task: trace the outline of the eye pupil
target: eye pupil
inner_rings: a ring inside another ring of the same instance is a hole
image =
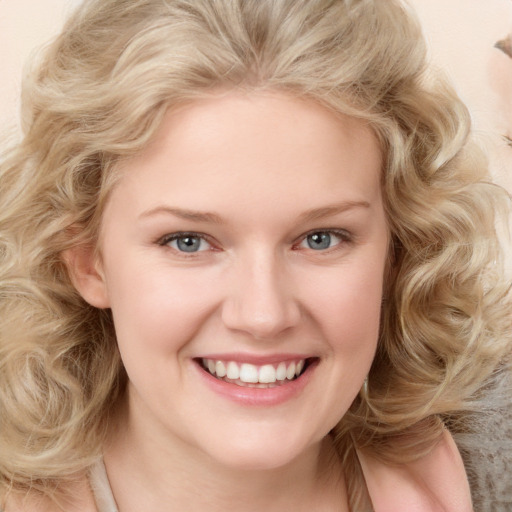
[[[315,234],[308,235],[307,239],[307,243],[310,248],[316,250],[326,249],[330,247],[331,243],[331,235],[325,232],[313,233]]]
[[[180,251],[187,252],[195,252],[199,250],[201,241],[200,237],[189,236],[185,236],[177,239],[177,246]]]

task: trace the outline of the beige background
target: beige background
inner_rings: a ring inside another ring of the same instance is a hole
[[[512,0],[409,0],[421,18],[430,45],[433,62],[447,73],[455,83],[459,93],[470,107],[474,118],[477,135],[489,152],[493,171],[497,180],[512,190],[512,147],[504,141],[504,135],[512,139],[512,59],[493,46],[496,42],[512,33]],[[5,142],[6,134],[19,124],[18,119],[20,85],[23,64],[33,49],[51,38],[59,29],[64,18],[80,0],[0,0],[0,132],[1,142]]]
[[[79,0],[0,0],[0,136],[5,136],[6,131],[18,124],[19,97],[23,63],[27,60],[31,52],[57,33],[61,26],[63,21],[73,6],[78,4]]]
[[[461,96],[471,110],[478,138],[489,151],[492,169],[497,180],[512,191],[512,146],[505,141],[504,137],[512,138],[512,58],[493,46],[499,41],[512,34],[512,0],[410,0],[421,20],[430,46],[433,63],[441,68],[452,80]]]

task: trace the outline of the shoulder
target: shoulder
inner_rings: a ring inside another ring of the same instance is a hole
[[[412,463],[394,466],[388,465],[362,453],[358,453],[368,489],[374,508],[376,512],[395,512],[399,511],[416,512],[473,512],[471,494],[464,466],[459,452],[451,435],[446,431],[441,440],[428,455]]]
[[[6,497],[4,510],[0,508],[0,512],[97,512],[92,493],[89,488],[88,481],[85,479],[74,484],[67,489],[64,496],[53,499],[40,493],[35,491],[17,492],[12,491]]]

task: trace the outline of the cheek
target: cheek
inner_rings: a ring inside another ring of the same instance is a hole
[[[356,350],[368,345],[373,346],[377,341],[380,323],[380,316],[383,288],[383,265],[376,264],[372,267],[361,265],[348,265],[337,272],[315,279],[315,292],[310,295],[308,308],[319,323],[324,335],[336,349],[340,347],[349,351]]]
[[[205,276],[201,272],[173,271],[154,265],[142,270],[132,271],[137,267],[128,265],[123,268],[117,268],[111,274],[109,285],[109,294],[118,342],[121,351],[145,352],[143,357],[150,357],[153,353],[145,350],[150,347],[155,350],[157,355],[173,354],[188,342],[200,328],[204,321],[215,307],[214,287],[207,284],[212,281],[212,276]]]
[[[370,369],[378,343],[383,286],[384,267],[376,262],[374,267],[363,265],[347,265],[331,275],[317,276],[315,289],[316,293],[310,296],[309,308],[316,332],[323,341],[324,375],[326,380],[323,385],[324,393],[316,398],[316,407],[318,411],[324,411],[326,422],[332,428],[344,415],[359,391]]]

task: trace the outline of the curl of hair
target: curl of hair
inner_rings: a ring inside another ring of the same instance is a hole
[[[352,509],[364,510],[367,499],[355,449],[367,449],[385,461],[402,462],[429,451],[446,425],[460,431],[467,429],[466,412],[479,411],[487,391],[507,367],[511,341],[510,294],[503,275],[495,225],[500,208],[508,208],[506,193],[489,181],[484,160],[468,145],[469,117],[464,106],[446,83],[429,75],[425,62],[425,48],[418,25],[398,0],[90,0],[78,9],[25,80],[23,96],[23,141],[4,156],[0,171],[0,481],[3,489],[35,487],[44,491],[85,471],[100,454],[110,411],[127,381],[117,351],[111,314],[87,305],[72,286],[61,253],[78,244],[94,246],[104,206],[117,177],[119,162],[144,148],[156,132],[167,109],[221,89],[285,91],[318,102],[333,111],[353,115],[370,123],[381,142],[385,157],[382,181],[392,240],[378,351],[366,385],[333,433],[340,454],[355,471],[347,471]]]

